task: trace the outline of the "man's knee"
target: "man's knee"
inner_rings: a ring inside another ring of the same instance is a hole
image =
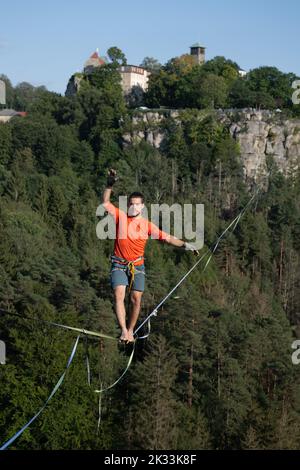
[[[136,306],[140,306],[141,303],[142,293],[138,292],[140,293],[135,294],[137,293],[132,293],[131,297],[131,301],[132,305]]]
[[[121,288],[116,288],[114,291],[114,298],[116,303],[123,302],[125,298],[125,289]]]

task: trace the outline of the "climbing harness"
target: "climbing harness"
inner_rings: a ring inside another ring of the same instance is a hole
[[[118,267],[112,268],[112,272],[116,270],[121,270],[126,272],[127,271],[130,275],[130,279],[128,292],[130,292],[134,281],[134,277],[136,272],[135,268],[135,264],[137,261],[144,260],[144,256],[141,256],[134,260],[129,261],[123,258],[121,258],[115,255],[111,255],[111,260],[112,262],[116,262],[124,265],[124,267]]]

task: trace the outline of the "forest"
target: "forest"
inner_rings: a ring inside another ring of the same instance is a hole
[[[109,276],[113,240],[98,240],[96,234],[96,210],[101,202],[108,168],[116,168],[120,177],[114,189],[112,202],[117,203],[119,196],[137,190],[145,195],[146,203],[203,203],[205,208],[205,250],[211,247],[220,234],[249,201],[255,182],[245,180],[238,145],[214,114],[216,108],[254,106],[272,109],[280,107],[291,120],[299,115],[299,106],[291,103],[291,83],[297,77],[268,67],[252,70],[246,79],[238,77],[236,64],[223,58],[208,61],[201,71],[184,57],[156,68],[142,103],[149,107],[163,106],[184,109],[181,125],[166,119],[164,145],[157,149],[144,142],[123,147],[122,136],[136,110],[123,96],[117,64],[113,61],[85,77],[79,93],[73,97],[65,97],[44,88],[22,83],[14,87],[6,76],[8,107],[28,112],[26,117],[16,117],[0,127],[0,308],[12,314],[0,314],[0,339],[6,343],[6,364],[0,366],[0,435],[2,444],[16,433],[42,406],[65,367],[76,337],[74,332],[56,328],[39,320],[65,324],[119,337]],[[291,362],[292,343],[300,334],[300,169],[284,177],[270,157],[262,193],[244,214],[236,228],[224,237],[205,271],[199,266],[170,298],[152,321],[150,338],[138,341],[132,365],[119,384],[99,396],[93,390],[113,384],[126,366],[132,348],[110,340],[82,337],[75,357],[62,386],[35,422],[9,448],[13,450],[102,449],[244,449],[300,449],[300,369]],[[145,318],[195,262],[193,254],[149,239],[146,250],[146,288],[143,298],[141,318]],[[195,119],[195,110],[206,110],[202,119]],[[87,355],[90,362],[90,384],[86,364]]]

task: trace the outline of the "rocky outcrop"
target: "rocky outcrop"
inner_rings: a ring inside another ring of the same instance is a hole
[[[228,128],[231,135],[239,144],[242,163],[245,176],[255,178],[260,174],[266,174],[266,161],[268,156],[272,156],[281,171],[285,174],[298,168],[300,160],[300,119],[284,119],[280,110],[273,111],[248,108],[246,109],[229,109],[216,111],[216,118]],[[123,145],[127,146],[144,140],[159,149],[165,137],[164,122],[166,118],[174,119],[175,123],[180,124],[180,110],[165,110],[161,112],[154,112],[149,110],[137,113],[132,119],[132,125],[131,130],[123,135]]]
[[[80,74],[74,74],[69,80],[65,94],[65,96],[70,97],[76,95],[79,90],[80,86],[80,83],[82,79],[82,75]]]
[[[238,111],[232,110],[219,111],[218,116],[221,122],[228,126],[232,136],[239,143],[242,161],[245,173],[248,176],[255,177],[260,173],[264,174],[266,169],[266,161],[268,156],[272,156],[277,164],[280,170],[285,174],[298,168],[300,161],[300,119],[284,119],[279,111],[274,111],[246,109]]]
[[[180,112],[177,110],[162,110],[161,112],[147,111],[139,112],[132,117],[131,127],[130,132],[123,133],[123,145],[124,147],[141,142],[143,140],[147,142],[155,148],[160,148],[161,145],[165,137],[165,128],[164,123],[166,118],[171,118],[180,125]]]

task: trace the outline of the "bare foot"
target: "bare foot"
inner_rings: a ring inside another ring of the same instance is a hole
[[[128,342],[130,342],[130,343],[135,341],[133,334],[133,330],[130,330],[129,328],[128,333]]]
[[[120,342],[124,342],[127,343],[128,341],[128,331],[126,330],[122,330],[121,336],[120,336],[119,340]]]

